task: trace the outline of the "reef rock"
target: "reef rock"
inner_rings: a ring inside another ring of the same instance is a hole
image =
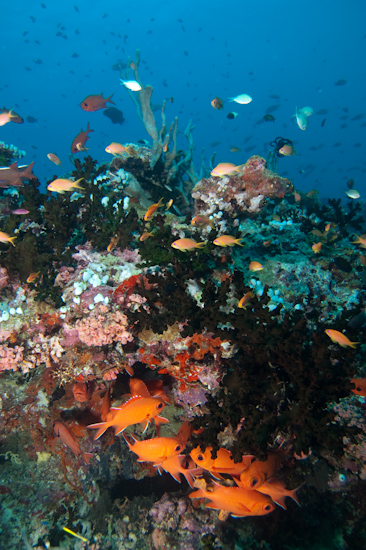
[[[211,215],[217,216],[221,211],[226,217],[235,218],[245,213],[256,214],[265,206],[267,199],[277,197],[282,198],[286,194],[293,191],[293,185],[288,179],[283,178],[267,169],[265,159],[259,156],[254,156],[248,159],[244,166],[242,175],[226,176],[221,178],[213,177],[200,180],[195,186],[192,193],[195,203],[195,214],[210,216]]]

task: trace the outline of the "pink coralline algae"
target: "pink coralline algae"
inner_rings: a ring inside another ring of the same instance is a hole
[[[192,196],[195,200],[195,214],[210,216],[223,212],[228,217],[235,218],[242,213],[254,214],[259,212],[265,205],[268,198],[281,197],[293,191],[293,185],[288,179],[283,178],[267,169],[265,160],[258,156],[252,156],[245,164],[242,175],[234,176],[225,176],[221,178],[213,177],[200,180],[193,189]]]
[[[118,311],[116,313],[112,313],[107,317],[94,312],[89,316],[76,322],[75,327],[78,331],[79,339],[88,346],[100,346],[113,343],[111,342],[121,342],[123,345],[133,340],[132,334],[127,330],[128,324],[126,315],[123,314]]]
[[[8,274],[6,268],[4,268],[0,266],[0,289],[3,288],[4,288],[8,285],[8,281],[9,279]]]
[[[20,346],[15,346],[14,348],[4,345],[0,345],[0,371],[11,370],[18,370],[20,361],[22,361],[23,357],[23,352],[24,348]]]

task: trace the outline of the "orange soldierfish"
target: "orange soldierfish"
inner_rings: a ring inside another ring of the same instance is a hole
[[[326,328],[325,333],[329,336],[333,343],[337,343],[342,347],[351,347],[355,349],[357,344],[359,344],[359,342],[352,342],[342,333],[338,331],[331,329],[327,329]]]
[[[196,447],[190,454],[191,457],[196,464],[208,471],[215,477],[218,479],[222,479],[221,474],[228,474],[234,476],[239,476],[250,465],[253,455],[243,456],[241,462],[237,463],[233,462],[231,452],[223,448],[218,449],[217,456],[214,460],[211,455],[212,447],[207,447],[203,453],[200,447]]]
[[[75,137],[72,143],[71,148],[72,153],[76,153],[85,150],[85,142],[91,138],[87,134],[94,131],[89,128],[89,124],[88,122],[87,127],[85,132],[81,129],[79,134]]]
[[[161,437],[153,438],[147,440],[139,441],[132,435],[130,436],[133,438],[134,444],[132,444],[125,438],[130,450],[131,451],[138,455],[138,462],[152,462],[156,465],[160,464],[168,459],[179,455],[184,450],[185,446],[178,438]]]
[[[80,105],[83,110],[89,112],[93,112],[97,111],[101,109],[107,109],[106,103],[109,102],[115,105],[115,103],[111,100],[112,94],[107,98],[103,98],[103,93],[97,95],[91,95],[85,98]]]
[[[162,204],[163,198],[161,198],[158,203],[156,203],[150,206],[146,212],[144,216],[144,220],[146,221],[150,220],[150,219],[157,210],[159,207],[163,206],[163,202]]]
[[[266,495],[270,496],[274,502],[284,509],[287,510],[285,502],[286,496],[292,499],[300,506],[300,502],[298,498],[296,492],[304,485],[301,485],[295,489],[291,490],[287,489],[278,479],[272,479],[268,481],[263,483],[257,490],[259,492]]]
[[[90,459],[94,455],[90,453],[83,453],[81,450],[79,444],[75,440],[71,433],[65,425],[60,421],[56,421],[54,424],[54,431],[56,435],[60,438],[64,445],[68,447],[76,456],[82,456],[86,463],[89,464]]]
[[[115,435],[117,435],[125,430],[128,426],[136,424],[142,423],[145,431],[153,418],[157,424],[168,421],[167,419],[158,416],[165,406],[164,401],[158,398],[150,397],[148,398],[137,396],[131,398],[120,407],[114,408],[112,407],[110,412],[107,417],[108,421],[89,425],[88,428],[98,430],[94,438],[96,440],[110,427],[115,428]]]
[[[351,391],[355,394],[357,395],[366,397],[366,378],[359,378],[355,379],[351,379],[350,382],[356,386]]]
[[[194,468],[186,467],[187,457],[184,455],[180,455],[178,456],[174,456],[167,459],[163,463],[153,465],[158,468],[159,473],[161,474],[163,470],[167,472],[177,481],[181,484],[181,475],[183,475],[186,479],[191,488],[193,488],[194,475],[200,475],[203,469],[199,468]]]
[[[145,383],[141,380],[137,378],[130,378],[130,389],[132,396],[151,397],[158,397],[166,403],[171,403],[171,401],[165,393],[163,388],[163,384],[161,380],[150,380]]]
[[[205,506],[209,508],[228,511],[235,517],[258,516],[266,515],[274,510],[275,506],[272,500],[269,496],[261,494],[257,491],[244,489],[240,487],[225,487],[215,483],[213,491],[199,489],[190,494],[190,498],[206,498],[211,501]]]
[[[240,487],[250,490],[258,489],[266,481],[271,478],[274,473],[281,467],[285,454],[282,450],[279,450],[274,453],[270,454],[265,461],[254,460],[247,469],[242,472],[240,476]]]

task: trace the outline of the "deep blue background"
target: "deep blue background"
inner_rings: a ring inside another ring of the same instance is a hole
[[[136,47],[141,50],[140,76],[143,83],[154,86],[153,103],[161,103],[163,98],[174,97],[174,103],[167,103],[167,124],[178,114],[179,129],[183,132],[190,118],[197,125],[194,134],[197,170],[202,146],[208,159],[217,150],[216,162],[230,161],[240,164],[253,154],[267,155],[269,142],[279,135],[293,139],[298,156],[279,160],[278,172],[289,177],[300,191],[318,188],[323,196],[344,196],[345,183],[350,178],[355,178],[355,187],[362,193],[364,189],[366,109],[365,104],[366,2],[362,0],[343,1],[321,0],[298,1],[272,0],[244,2],[216,2],[201,0],[181,2],[141,0],[137,2],[109,1],[97,3],[86,1],[61,1],[29,2],[24,0],[8,3],[2,13],[0,106],[13,109],[25,118],[31,116],[37,118],[37,123],[9,124],[0,128],[0,139],[28,151],[22,163],[36,161],[34,171],[43,183],[54,174],[64,175],[73,168],[68,158],[72,140],[88,122],[94,131],[88,143],[91,155],[99,161],[112,158],[103,150],[111,141],[124,142],[149,137],[137,116],[135,107],[127,92],[119,83],[119,74],[111,68],[118,60],[126,61],[128,55],[134,58]],[[123,126],[113,125],[101,112],[87,113],[78,106],[87,95],[101,93],[106,97],[112,94],[117,107],[123,111],[126,121]],[[326,108],[329,114],[314,114],[309,120],[309,129],[301,132],[292,116],[296,108],[307,105],[318,111]],[[246,92],[253,97],[253,103],[243,106],[226,102],[227,98]],[[216,95],[225,100],[225,110],[216,112],[209,103]],[[50,151],[55,153],[64,161],[61,169],[55,166],[45,157]],[[261,121],[267,109],[277,105],[274,123]],[[233,121],[225,117],[232,109],[240,114]],[[180,135],[179,148],[186,148],[185,136]],[[229,153],[232,145],[241,148],[241,153]],[[333,85],[340,78],[348,82],[342,86]]]

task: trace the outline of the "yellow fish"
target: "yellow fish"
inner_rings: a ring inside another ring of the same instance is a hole
[[[204,242],[197,243],[194,239],[187,238],[183,238],[175,241],[171,244],[172,247],[179,250],[184,251],[191,250],[197,248],[202,248],[204,247],[206,243]]]
[[[13,241],[16,239],[16,236],[11,237],[9,234],[0,231],[0,241],[1,243],[5,243],[9,242],[14,246],[15,246]]]
[[[245,246],[240,242],[244,239],[241,238],[235,239],[236,238],[230,235],[222,235],[214,240],[213,243],[217,246],[225,247],[228,246],[233,246],[236,244],[240,246]]]
[[[338,331],[331,329],[327,329],[326,328],[325,333],[329,336],[333,343],[338,343],[340,346],[345,347],[351,347],[355,349],[356,347],[360,342],[352,342],[342,333]]]
[[[56,192],[62,194],[66,192],[67,191],[71,191],[74,189],[79,189],[83,190],[84,188],[79,185],[79,182],[84,178],[81,178],[75,181],[74,181],[67,179],[57,179],[50,183],[47,187],[48,191]]]

